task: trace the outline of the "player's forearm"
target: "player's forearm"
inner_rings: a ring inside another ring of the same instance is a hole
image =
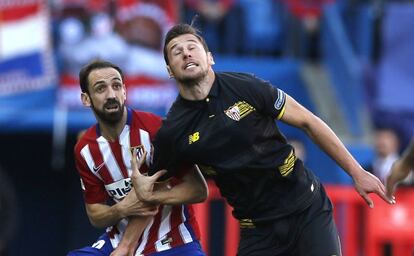
[[[123,246],[127,248],[131,252],[135,252],[136,248],[137,248],[139,239],[146,227],[149,223],[152,217],[148,216],[147,217],[135,216],[130,216],[129,219],[128,223],[121,240],[119,246]]]
[[[174,205],[198,203],[204,201],[207,197],[208,193],[204,190],[190,185],[185,183],[174,186],[171,190],[162,189],[164,190],[157,190],[154,194],[152,201],[153,203],[160,204]]]
[[[412,165],[408,164],[408,162],[407,161],[403,161],[403,159],[399,159],[401,160],[397,160],[393,165],[390,176],[392,176],[397,180],[395,181],[399,182],[403,180],[408,177],[409,174],[413,167]],[[395,178],[396,177],[398,178]]]
[[[93,226],[99,228],[104,228],[117,224],[121,219],[125,217],[122,212],[118,205],[119,204],[112,205],[114,206],[110,206],[103,204],[85,204],[86,210],[90,221]]]
[[[406,166],[409,168],[414,169],[414,137],[411,141],[411,142],[404,152],[401,158],[401,160],[405,166]]]
[[[205,180],[200,171],[195,165],[192,169],[188,171],[186,175],[182,178],[182,182],[180,184],[176,185],[170,189],[164,188],[166,187],[156,189],[153,195],[153,203],[170,205],[187,204],[198,203],[204,201],[208,196],[208,188]]]
[[[341,167],[353,178],[357,173],[364,170],[349,152],[344,145],[332,130],[319,117],[313,116],[311,121],[308,124],[304,130],[315,143],[323,150]]]

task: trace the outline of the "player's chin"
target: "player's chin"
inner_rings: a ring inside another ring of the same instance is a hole
[[[188,85],[194,85],[199,81],[201,80],[203,76],[202,75],[201,73],[190,73],[192,74],[187,74],[183,75],[178,79],[179,81],[184,83]]]
[[[122,118],[122,111],[106,112],[105,110],[105,118],[104,118],[107,122],[114,123],[115,123],[121,120]]]

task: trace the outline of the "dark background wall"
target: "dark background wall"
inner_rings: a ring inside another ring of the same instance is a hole
[[[72,152],[76,137],[73,133],[68,136],[64,152],[61,156],[65,160],[62,168],[58,169],[52,168],[52,136],[48,133],[29,133],[22,134],[1,134],[0,165],[3,171],[9,178],[16,193],[17,199],[17,229],[13,239],[9,246],[5,255],[66,255],[67,251],[92,243],[103,230],[96,230],[89,223],[84,209],[78,175],[74,167]]]

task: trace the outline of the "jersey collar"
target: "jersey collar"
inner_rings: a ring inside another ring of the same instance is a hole
[[[179,93],[178,98],[183,104],[190,106],[204,106],[205,103],[207,98],[211,98],[214,97],[214,98],[218,97],[219,93],[219,84],[217,80],[217,75],[215,75],[215,79],[209,92],[209,93],[205,99],[199,100],[188,100],[184,98],[183,98]]]

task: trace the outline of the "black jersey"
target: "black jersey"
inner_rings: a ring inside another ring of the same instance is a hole
[[[279,130],[275,120],[282,116],[285,108],[286,95],[283,91],[252,75],[243,73],[216,72],[214,82],[207,98],[199,101],[190,101],[179,96],[171,108],[158,133],[155,142],[154,164],[150,173],[162,169],[168,169],[168,176],[172,176],[177,168],[178,163],[198,164],[204,175],[214,179],[222,194],[234,208],[233,215],[240,220],[253,221],[260,221],[280,217],[300,210],[310,205],[316,192],[319,188],[319,183],[311,172],[304,168],[302,162],[296,158],[293,149]]]

